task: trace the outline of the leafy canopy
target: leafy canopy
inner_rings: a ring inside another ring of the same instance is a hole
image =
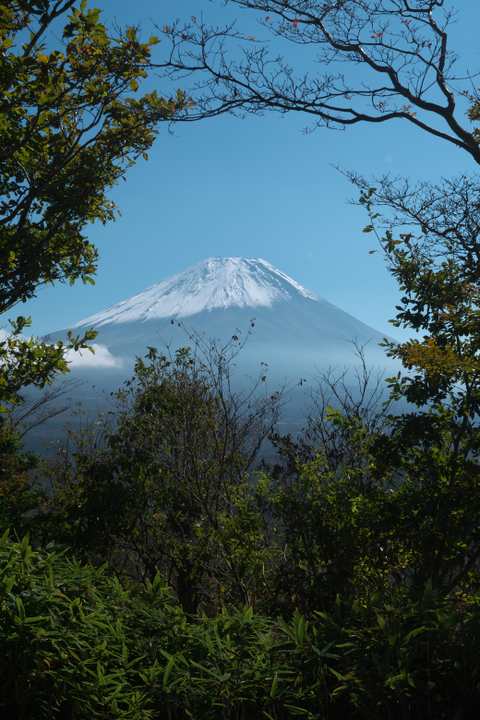
[[[103,223],[115,219],[115,204],[108,197],[108,192],[140,156],[146,157],[157,133],[156,124],[181,112],[188,104],[180,90],[175,99],[165,100],[154,92],[136,97],[140,82],[146,77],[151,63],[151,49],[159,41],[152,36],[147,43],[141,42],[136,29],[131,26],[114,38],[100,21],[98,9],[87,9],[85,0],[76,8],[73,0],[52,2],[19,0],[0,7],[0,312],[7,312],[18,303],[34,296],[39,287],[59,281],[72,284],[79,279],[92,283],[97,264],[97,250],[83,233],[87,224],[98,220]],[[13,325],[13,336],[0,344],[0,396],[8,401],[18,401],[20,386],[31,384],[42,386],[57,372],[67,372],[63,347],[24,341],[18,337],[29,322],[20,317]],[[71,341],[76,349],[95,336],[90,332],[83,340]],[[59,47],[51,48],[51,36],[61,38]]]

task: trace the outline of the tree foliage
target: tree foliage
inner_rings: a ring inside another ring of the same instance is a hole
[[[261,494],[252,483],[252,472],[259,448],[278,420],[282,403],[280,392],[267,396],[263,380],[254,383],[249,391],[236,391],[232,384],[232,361],[237,351],[233,342],[226,347],[206,344],[200,338],[195,354],[184,348],[168,359],[152,348],[146,360],[138,360],[134,378],[116,395],[117,413],[100,418],[98,423],[70,433],[69,448],[61,449],[56,459],[44,468],[54,487],[48,509],[46,533],[73,546],[77,552],[108,561],[115,570],[138,582],[152,581],[158,571],[165,575],[175,591],[176,597],[187,613],[231,603],[235,605],[254,602],[257,587],[266,583],[259,570],[268,557],[268,523],[257,505]]]
[[[113,36],[101,22],[98,9],[88,9],[84,1],[76,8],[73,0],[27,2],[19,0],[0,7],[0,133],[2,140],[0,157],[0,312],[7,312],[18,303],[34,296],[39,287],[56,282],[93,282],[97,261],[97,250],[83,233],[87,224],[98,220],[103,223],[115,219],[115,205],[107,194],[139,156],[146,155],[157,133],[156,124],[182,111],[188,104],[180,90],[176,99],[165,100],[155,92],[135,97],[140,83],[151,67],[151,49],[158,39],[142,42],[133,26]],[[55,373],[67,371],[63,347],[25,340],[21,335],[29,323],[20,317],[13,324],[13,333],[0,343],[1,370],[0,395],[7,402],[18,401],[20,387],[32,384],[42,387]],[[75,349],[94,336],[90,333],[83,339],[69,338]],[[57,47],[52,47],[52,34],[61,37]]]
[[[19,537],[23,537],[25,533],[33,531],[39,519],[38,513],[45,500],[45,492],[36,484],[30,471],[34,470],[37,466],[37,458],[32,452],[24,452],[17,434],[8,424],[4,423],[0,427],[0,530],[2,534],[9,528]]]
[[[478,205],[476,183],[463,178],[437,187],[423,186],[410,197],[392,183],[385,178],[379,189],[363,190],[360,201],[369,211],[371,223],[366,229],[376,231],[386,256],[390,271],[398,281],[403,294],[394,323],[416,333],[411,340],[401,343],[385,342],[388,354],[401,360],[405,371],[390,381],[392,396],[407,398],[414,410],[390,419],[390,433],[376,441],[379,472],[391,467],[402,484],[398,494],[408,497],[413,556],[420,551],[411,573],[412,583],[420,583],[428,578],[445,593],[461,586],[479,592],[480,550],[478,516],[479,402],[480,396],[478,354],[479,343],[478,320],[480,309],[478,261],[476,247]],[[386,220],[374,209],[377,198],[380,204],[389,204],[393,211],[393,226],[375,228]],[[402,219],[410,221],[410,231],[395,236],[393,228]]]
[[[87,9],[84,1],[78,10],[72,0],[60,2],[15,2],[3,7],[0,19],[2,27],[1,131],[4,147],[0,156],[1,238],[2,255],[0,297],[0,311],[8,310],[19,301],[31,298],[39,286],[57,281],[73,283],[76,279],[89,282],[96,269],[97,252],[82,232],[88,222],[115,220],[115,206],[106,193],[124,174],[137,158],[149,150],[156,134],[155,124],[173,114],[173,101],[168,102],[154,93],[135,98],[140,81],[146,77],[151,60],[151,48],[158,40],[154,37],[142,44],[133,26],[114,39],[99,19],[99,10]],[[58,48],[51,49],[49,34],[69,11]]]

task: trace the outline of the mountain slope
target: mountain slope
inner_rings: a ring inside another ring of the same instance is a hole
[[[98,331],[97,344],[104,346],[116,357],[128,359],[145,352],[147,346],[155,345],[160,337],[175,347],[188,344],[188,336],[177,324],[182,323],[187,330],[228,341],[234,334],[242,338],[250,329],[250,320],[254,321],[254,327],[244,352],[250,361],[256,355],[259,361],[273,363],[281,374],[296,367],[298,372],[308,372],[304,364],[329,365],[348,361],[348,341],[354,337],[361,344],[370,342],[372,351],[383,338],[382,334],[303,287],[262,259],[228,258],[216,257],[203,261],[152,286],[132,297],[54,334],[54,338],[63,337],[70,330],[76,334],[93,326]]]

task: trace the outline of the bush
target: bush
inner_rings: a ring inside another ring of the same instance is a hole
[[[9,426],[6,421],[0,421],[0,532],[4,532],[8,528],[12,528],[21,538],[27,532],[32,531],[37,525],[40,519],[34,512],[40,508],[45,499],[44,493],[29,475],[29,471],[33,470],[37,465],[37,456],[30,452],[22,452],[22,445],[14,429]]]
[[[199,720],[259,720],[264,717],[285,720],[296,715],[311,719],[342,720],[347,717],[401,720],[419,717],[453,718],[458,710],[464,718],[477,718],[480,696],[477,663],[480,646],[480,613],[476,605],[442,600],[428,587],[417,602],[383,591],[363,604],[345,605],[337,599],[332,613],[314,613],[309,623],[297,610],[290,622],[255,615],[252,608],[221,613],[212,618],[186,616],[181,608],[172,604],[170,590],[158,575],[141,595],[129,592],[104,570],[77,563],[55,545],[33,552],[26,536],[21,543],[9,541],[6,533],[0,541],[0,577],[2,600],[0,615],[0,712],[9,719],[92,718],[195,718]]]

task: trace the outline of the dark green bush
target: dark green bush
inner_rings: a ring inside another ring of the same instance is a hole
[[[464,718],[477,718],[480,699],[478,667],[480,648],[480,613],[475,603],[443,601],[427,587],[422,597],[415,601],[383,591],[362,605],[345,606],[337,598],[332,613],[314,613],[309,622],[297,611],[290,622],[255,615],[251,608],[217,615],[187,618],[181,608],[173,606],[169,589],[158,576],[142,595],[132,595],[104,570],[80,564],[68,557],[66,551],[53,546],[33,552],[26,537],[21,543],[11,542],[4,534],[0,549],[0,576],[2,600],[0,615],[0,708],[1,716],[14,720],[26,718],[133,718],[195,718],[199,720],[253,720],[264,718],[282,720],[297,716],[313,719],[373,718],[399,720],[421,717],[453,718],[459,710]]]

